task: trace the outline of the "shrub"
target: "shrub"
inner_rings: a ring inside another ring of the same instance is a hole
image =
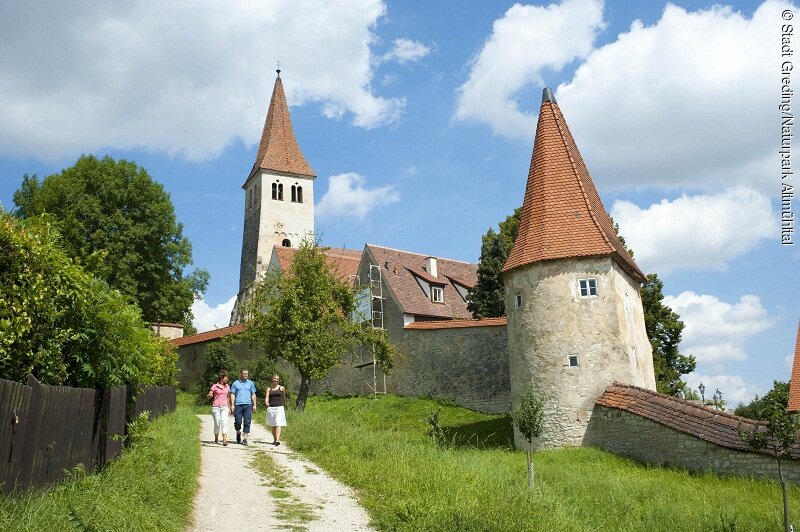
[[[207,346],[204,351],[205,361],[205,369],[196,390],[196,401],[198,405],[208,405],[210,404],[207,394],[211,386],[217,382],[219,373],[224,370],[228,375],[229,383],[238,377],[239,369],[237,362],[233,355],[229,341],[222,341],[213,343]]]
[[[20,222],[0,210],[0,378],[23,382],[31,372],[44,384],[97,388],[128,384],[170,384],[175,380],[174,356],[145,326],[138,308],[104,282],[88,274],[59,249],[59,237],[48,217],[38,217]]]

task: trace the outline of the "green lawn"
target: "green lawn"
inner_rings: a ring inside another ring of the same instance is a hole
[[[144,435],[127,451],[98,474],[87,476],[80,474],[46,491],[31,492],[19,498],[0,498],[0,530],[62,531],[81,530],[80,521],[89,530],[183,531],[190,517],[193,497],[196,491],[200,449],[198,439],[199,421],[192,410],[180,404],[175,413],[167,414],[154,421]],[[70,510],[74,511],[71,523]]]
[[[377,399],[312,397],[305,412],[290,411],[284,439],[294,448],[354,489],[380,530],[539,530],[543,531],[712,530],[760,531],[782,529],[781,496],[777,483],[712,475],[697,475],[667,468],[651,467],[595,449],[575,448],[541,452],[535,455],[536,488],[527,489],[525,454],[507,449],[511,433],[509,417],[482,415],[462,408],[439,405],[433,401],[389,396]],[[440,425],[445,428],[449,445],[442,447],[433,444],[425,417],[440,407]],[[800,488],[790,488],[792,508],[800,511]]]

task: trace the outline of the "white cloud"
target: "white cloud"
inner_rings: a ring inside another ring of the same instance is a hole
[[[233,295],[229,300],[214,307],[210,307],[202,298],[195,300],[191,308],[194,317],[193,324],[199,333],[223,327],[227,327],[230,322],[231,313],[237,298]]]
[[[627,245],[634,250],[637,262],[647,271],[666,273],[679,269],[698,268],[716,270],[726,270],[728,262],[756,248],[763,239],[778,238],[778,219],[768,198],[753,190],[745,187],[737,187],[715,194],[689,196],[684,195],[672,201],[664,200],[643,209],[628,201],[616,201],[610,212],[620,227],[620,233],[625,237]]]
[[[53,160],[105,148],[154,150],[180,155],[196,161],[215,157],[232,139],[240,138],[250,145],[258,141],[272,88],[276,60],[280,60],[288,101],[293,105],[319,101],[326,116],[338,118],[350,112],[354,125],[369,128],[397,121],[405,104],[403,98],[385,98],[374,93],[372,83],[377,63],[370,47],[378,39],[372,30],[387,9],[381,0],[314,0],[298,3],[290,0],[219,2],[198,7],[195,2],[180,0],[165,3],[152,0],[136,0],[122,4],[100,2],[64,3],[51,0],[43,4],[7,3],[0,18],[0,62],[3,66],[0,87],[0,154]]]
[[[394,48],[383,57],[384,61],[396,60],[399,64],[405,64],[411,62],[415,62],[427,56],[430,52],[430,48],[421,42],[403,38],[394,39]]]
[[[515,4],[499,19],[494,22],[492,34],[472,62],[468,80],[459,88],[456,118],[477,121],[489,124],[495,133],[530,140],[533,136],[535,121],[532,115],[521,110],[515,95],[529,84],[542,84],[542,72],[546,69],[559,70],[574,60],[585,57],[591,52],[593,42],[598,32],[604,25],[602,18],[603,2],[596,0],[563,0],[545,7]]]
[[[663,302],[677,313],[685,324],[680,347],[682,353],[694,355],[699,363],[710,363],[728,360],[742,360],[748,357],[743,347],[746,340],[775,326],[776,318],[769,316],[759,297],[754,295],[743,295],[737,303],[724,302],[715,296],[697,294],[691,291],[685,291],[676,296],[666,295]]]
[[[702,382],[705,387],[705,396],[707,400],[710,400],[718,389],[722,392],[724,400],[728,403],[728,408],[733,407],[735,403],[748,403],[757,395],[763,395],[761,388],[747,383],[741,376],[735,375],[711,375],[699,374],[697,372],[686,375],[685,379],[689,387],[696,391],[699,384]]]
[[[768,1],[761,5],[750,19],[728,7],[715,6],[705,10],[690,12],[668,3],[660,20],[650,27],[637,21],[614,41],[594,51],[577,70],[572,80],[558,87],[557,98],[589,168],[601,186],[636,187],[658,186],[677,187],[700,187],[713,184],[749,183],[760,190],[774,192],[777,171],[778,121],[780,54],[776,43],[780,43],[781,11],[790,4]]]
[[[330,176],[328,190],[322,197],[316,206],[316,215],[321,219],[330,219],[342,216],[354,217],[360,220],[366,218],[370,211],[382,204],[388,204],[398,202],[401,196],[393,185],[370,189],[365,188],[365,177],[353,172]]]

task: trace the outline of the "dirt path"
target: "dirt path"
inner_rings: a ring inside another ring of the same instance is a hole
[[[188,530],[193,532],[222,530],[230,528],[240,531],[274,530],[343,531],[372,531],[367,513],[357,502],[352,490],[332,478],[314,464],[292,451],[283,444],[277,447],[270,444],[272,437],[263,425],[253,422],[248,447],[236,444],[231,418],[229,432],[232,442],[227,447],[213,444],[213,422],[210,415],[201,415],[201,472],[199,478],[200,487],[194,501],[193,524]]]

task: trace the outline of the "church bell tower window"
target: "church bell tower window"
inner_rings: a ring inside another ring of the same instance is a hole
[[[278,198],[278,185],[277,183],[273,183],[272,186],[272,198],[273,200],[277,200]]]
[[[291,243],[289,239],[283,239],[282,244],[283,247],[291,247]]]

